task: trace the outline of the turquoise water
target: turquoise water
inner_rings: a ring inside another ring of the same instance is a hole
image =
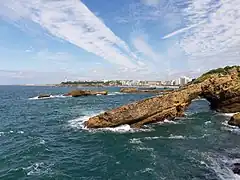
[[[69,91],[69,88],[49,87],[0,86],[0,180],[6,180],[27,179],[31,180],[44,179],[75,179],[90,180],[107,179],[120,180],[124,179],[135,180],[154,179],[177,180],[197,180],[240,179],[240,177],[232,173],[231,168],[232,163],[240,161],[240,130],[226,125],[229,116],[211,111],[208,106],[208,102],[204,100],[198,100],[193,102],[186,112],[186,117],[180,119],[176,122],[169,121],[147,126],[139,130],[135,130],[126,125],[121,127],[96,130],[88,130],[83,127],[83,122],[93,115],[121,105],[151,96],[142,94],[134,95],[118,93],[119,88],[109,88],[110,96],[100,96],[73,98],[69,97],[64,98],[60,95]],[[40,100],[33,98],[41,93],[51,93],[57,95],[50,99]]]

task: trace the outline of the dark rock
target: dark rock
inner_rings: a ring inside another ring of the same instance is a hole
[[[232,170],[234,174],[236,174],[240,175],[240,163],[234,163],[233,165],[233,169]]]
[[[44,98],[48,98],[52,95],[46,94],[40,94],[38,97],[39,99]]]
[[[108,91],[96,91],[82,90],[74,90],[65,95],[68,96],[77,97],[81,96],[85,96],[100,95],[107,95],[108,93]]]
[[[233,115],[229,121],[228,120],[228,124],[234,126],[238,126],[240,129],[240,113],[236,113],[238,114]]]

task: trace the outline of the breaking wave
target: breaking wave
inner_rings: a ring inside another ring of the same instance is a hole
[[[92,132],[99,132],[104,131],[120,133],[133,132],[147,132],[152,131],[154,130],[149,127],[148,127],[140,129],[136,129],[131,127],[130,125],[126,124],[115,127],[110,127],[94,129],[88,128],[84,126],[84,123],[90,118],[99,114],[103,113],[103,111],[102,111],[98,113],[94,113],[77,118],[69,121],[68,122],[70,126],[70,127],[79,129],[86,130]]]
[[[28,99],[31,100],[38,100],[51,99],[59,98],[63,98],[72,97],[70,96],[65,96],[62,94],[58,95],[50,95],[49,97],[39,98],[38,96],[30,98]]]

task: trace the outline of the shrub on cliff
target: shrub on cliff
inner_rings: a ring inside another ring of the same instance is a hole
[[[229,74],[230,70],[234,69],[232,68],[237,68],[238,72],[239,72],[238,76],[240,77],[240,66],[227,66],[223,68],[214,69],[209,71],[205,73],[201,76],[193,81],[194,84],[203,82],[205,80],[211,77],[211,75],[216,74],[220,75],[218,76],[225,75]]]

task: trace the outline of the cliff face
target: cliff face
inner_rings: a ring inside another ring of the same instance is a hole
[[[176,117],[183,116],[186,108],[191,102],[194,99],[199,96],[207,99],[211,104],[211,108],[216,110],[220,112],[233,112],[240,111],[240,76],[239,78],[240,71],[240,67],[234,67],[229,69],[223,73],[219,73],[207,74],[207,78],[202,76],[200,82],[190,84],[182,89],[166,94],[162,96],[158,96],[133,103],[112,110],[91,118],[84,125],[90,128],[112,127],[124,124],[128,124],[134,127],[138,128],[145,124],[147,124],[159,121],[163,121],[165,119],[173,119]]]

